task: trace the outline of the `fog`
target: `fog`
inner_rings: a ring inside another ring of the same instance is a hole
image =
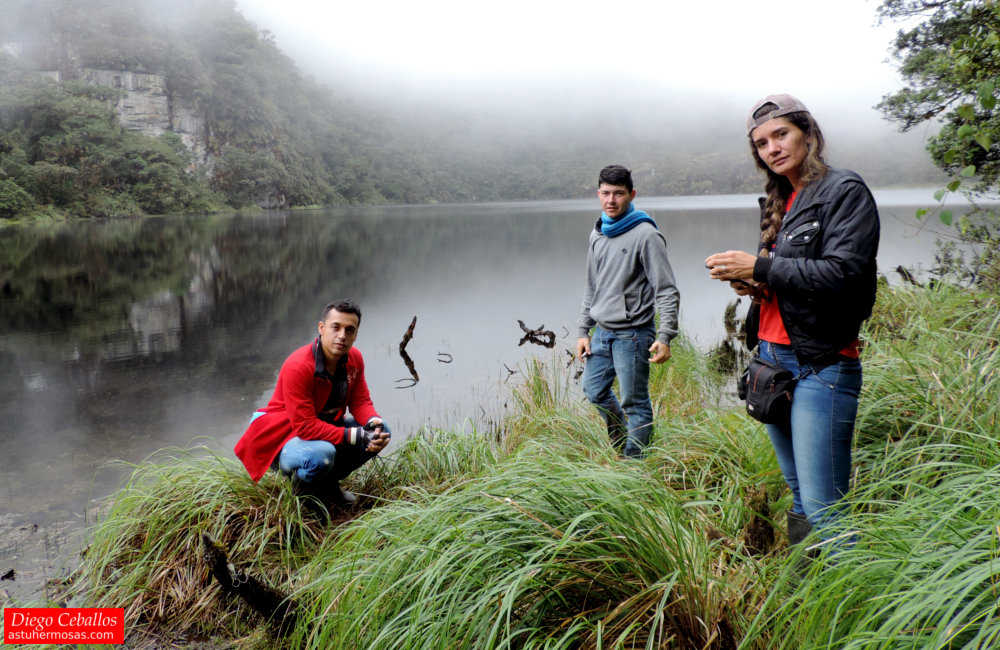
[[[887,58],[899,24],[878,25],[877,2],[868,0],[769,0],[752,4],[736,0],[696,3],[643,0],[613,6],[588,0],[512,0],[502,3],[471,3],[454,0],[371,0],[362,4],[330,0],[225,0],[213,7],[226,13],[234,6],[259,32],[292,60],[302,75],[326,87],[348,116],[371,131],[365,143],[377,148],[392,140],[448,160],[466,157],[488,158],[492,170],[509,168],[532,156],[551,165],[561,156],[588,167],[613,160],[634,168],[646,165],[710,175],[717,162],[688,165],[685,158],[712,155],[731,164],[749,164],[744,127],[747,107],[769,92],[789,92],[804,100],[827,134],[829,163],[852,167],[875,182],[926,184],[935,172],[923,147],[933,124],[902,136],[874,107],[884,96],[902,87],[900,75]],[[200,20],[212,20],[202,0],[153,0],[113,18],[182,26],[195,11]],[[0,23],[8,41],[17,39]]]
[[[752,3],[736,0],[696,3],[665,0],[642,0],[616,5],[588,0],[508,0],[502,3],[470,3],[464,0],[372,0],[362,3],[339,0],[233,0],[237,10],[295,63],[301,73],[376,115],[387,115],[404,126],[511,141],[542,137],[593,138],[611,143],[645,138],[669,148],[673,134],[684,135],[686,148],[696,135],[710,148],[722,142],[742,142],[746,111],[761,95],[787,91],[802,99],[818,119],[835,150],[841,137],[855,142],[888,139],[906,151],[923,156],[923,143],[934,125],[904,137],[873,108],[886,95],[900,88],[903,82],[888,56],[900,24],[879,24],[877,0],[768,0]],[[161,1],[135,9],[144,19],[158,24],[176,22],[180,13],[205,11],[198,0]]]
[[[736,135],[741,133],[746,110],[756,99],[771,92],[789,92],[800,97],[825,126],[842,124],[891,130],[873,108],[884,95],[900,87],[899,75],[887,59],[898,25],[878,25],[877,2],[862,0],[776,0],[754,3],[732,0],[698,3],[640,0],[622,5],[585,1],[513,0],[502,3],[473,3],[445,0],[412,3],[394,0],[373,0],[365,3],[313,0],[237,0],[237,6],[248,20],[272,33],[277,45],[316,80],[405,113],[468,112],[530,124],[539,120],[580,121],[605,117],[647,122],[656,129],[695,116],[728,122]]]

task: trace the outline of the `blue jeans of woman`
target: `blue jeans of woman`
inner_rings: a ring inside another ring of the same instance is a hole
[[[628,457],[640,457],[648,443],[652,432],[652,406],[649,394],[649,349],[655,339],[655,329],[648,327],[608,331],[596,326],[591,341],[591,354],[586,361],[583,379],[583,390],[588,399],[597,407],[605,421],[613,444],[618,445],[624,442],[624,455]],[[617,376],[621,397],[620,403],[612,389],[613,383]]]
[[[340,481],[378,454],[365,451],[354,445],[345,444],[336,445],[324,440],[304,440],[295,436],[285,444],[277,458],[277,468],[285,477],[296,473],[299,479],[306,483],[319,483],[327,480]],[[346,416],[343,421],[335,423],[339,426],[350,427],[360,426],[352,416]],[[385,431],[391,433],[388,426],[384,425]]]
[[[859,360],[844,358],[815,372],[807,366],[800,366],[793,349],[761,340],[759,351],[761,358],[776,362],[796,375],[807,373],[797,381],[794,391],[789,426],[768,424],[767,429],[785,480],[793,495],[792,512],[805,515],[821,537],[828,538],[822,531],[839,515],[837,505],[849,489],[853,435],[858,406],[858,398],[862,384],[862,369]]]

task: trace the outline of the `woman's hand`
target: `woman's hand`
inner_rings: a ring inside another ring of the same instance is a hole
[[[737,280],[752,281],[753,277],[753,270],[757,257],[747,252],[731,250],[711,255],[705,261],[706,266],[710,271],[710,277],[714,279],[732,282]]]

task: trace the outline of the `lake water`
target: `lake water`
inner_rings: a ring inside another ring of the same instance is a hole
[[[204,444],[229,454],[253,410],[269,399],[279,366],[290,351],[314,338],[320,307],[333,298],[352,297],[362,306],[363,318],[356,346],[364,353],[373,401],[395,432],[394,443],[423,426],[470,429],[501,418],[513,371],[530,355],[569,361],[565,351],[574,348],[588,234],[599,211],[596,200],[361,208],[24,226],[0,230],[0,430],[5,450],[1,456],[0,527],[0,575],[15,568],[18,580],[0,583],[0,588],[20,597],[51,574],[57,557],[71,550],[66,532],[80,530],[91,500],[111,493],[125,471],[101,467],[111,459],[136,463],[162,447]],[[752,250],[758,228],[755,196],[637,198],[663,230],[680,291],[682,332],[705,350],[723,338],[722,313],[734,296],[727,285],[709,280],[702,260],[711,253],[731,248]],[[896,264],[926,270],[932,264],[936,233],[917,226],[915,208],[934,204],[931,189],[876,192],[883,228],[879,267],[894,282]],[[520,319],[530,328],[545,326],[557,335],[554,350],[521,342]],[[418,321],[406,350],[420,379],[416,385],[397,348],[414,316]]]

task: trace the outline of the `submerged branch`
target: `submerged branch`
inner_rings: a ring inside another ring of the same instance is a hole
[[[404,334],[403,338],[399,345],[399,350],[401,354],[404,352],[406,346],[413,337],[414,329],[418,318],[414,316],[408,328]]]
[[[402,386],[398,386],[395,388],[409,388],[415,386],[420,380],[413,361],[405,351],[406,346],[413,337],[415,326],[418,318],[414,316],[399,345],[399,354],[411,375],[412,379],[399,379],[396,383],[408,381],[412,382]]]
[[[554,331],[544,329],[544,324],[535,329],[529,329],[522,320],[518,320],[518,323],[525,335],[519,342],[519,347],[525,343],[529,342],[549,348],[554,348],[556,339]]]

